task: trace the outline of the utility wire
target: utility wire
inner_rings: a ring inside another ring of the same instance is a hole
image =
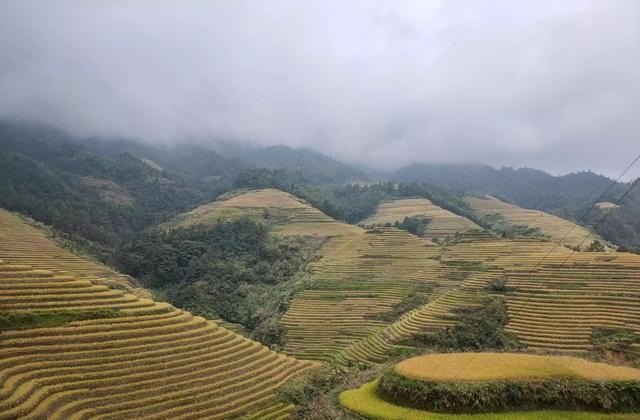
[[[640,178],[639,176],[616,202],[614,207],[606,213],[587,235],[561,264],[551,272],[551,276],[564,266],[580,247],[592,234],[609,216],[622,202],[636,185],[640,182]],[[611,183],[604,193],[599,196],[598,198],[581,217],[585,217],[595,206],[611,189],[640,159],[640,155],[639,153],[629,166],[622,172],[618,178]],[[577,225],[575,222],[572,227],[551,249],[529,272],[531,275],[533,272],[569,234]],[[455,380],[475,359],[478,353],[475,353],[463,367],[458,371],[454,377]],[[524,303],[523,305],[527,305],[537,294],[542,287],[542,284],[536,290]],[[497,330],[489,337],[492,338],[497,334]]]
[[[576,221],[563,237],[555,243],[553,247],[546,253],[530,271],[530,275],[559,245],[561,244],[578,225],[578,222],[581,222],[606,195],[620,180],[640,159],[640,153],[635,158],[617,178],[611,182],[607,189],[597,198],[581,216],[576,219]]]

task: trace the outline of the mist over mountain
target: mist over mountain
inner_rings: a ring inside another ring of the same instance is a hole
[[[340,159],[387,170],[413,163],[486,163],[496,166],[529,166],[560,174],[589,169],[616,177],[640,135],[636,109],[640,108],[640,4],[634,0],[596,1],[540,1],[533,3],[506,1],[414,1],[298,2],[280,1],[250,2],[194,1],[178,2],[142,0],[100,3],[79,1],[51,2],[25,1],[0,1],[0,116],[48,122],[82,137],[135,138],[152,144],[237,142],[265,146],[281,145],[313,149]]]
[[[90,240],[95,246],[109,249],[140,229],[163,220],[179,211],[183,211],[214,199],[220,195],[238,188],[278,188],[308,200],[330,216],[355,223],[367,217],[379,202],[394,195],[384,183],[421,184],[444,189],[460,196],[480,196],[488,194],[526,208],[544,210],[586,226],[595,226],[604,214],[596,208],[588,210],[596,201],[617,202],[629,187],[629,182],[621,182],[613,186],[605,197],[599,196],[613,184],[613,179],[587,170],[557,177],[533,168],[494,167],[484,164],[414,164],[392,171],[382,171],[362,166],[356,167],[311,150],[279,146],[259,147],[220,142],[218,151],[207,145],[182,143],[156,145],[125,138],[81,138],[44,124],[5,121],[0,124],[0,157],[4,182],[0,191],[0,205],[21,212]],[[633,247],[640,246],[640,190],[632,190],[621,204],[597,229],[604,237],[618,244]],[[350,185],[372,185],[371,189],[355,190]]]

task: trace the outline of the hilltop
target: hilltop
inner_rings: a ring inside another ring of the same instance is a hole
[[[267,189],[235,192],[229,197],[222,197],[218,200],[198,207],[184,214],[178,215],[174,220],[169,222],[165,227],[182,228],[195,225],[202,226],[211,226],[220,221],[230,220],[242,217],[249,217],[254,220],[261,221],[274,227],[276,233],[288,235],[332,236],[347,234],[351,232],[359,233],[360,229],[354,226],[339,222],[326,215],[303,200],[288,193],[271,188]]]
[[[347,391],[341,394],[340,401],[347,408],[368,417],[386,419],[401,418],[424,419],[441,419],[454,418],[453,413],[470,418],[487,418],[550,419],[554,418],[599,419],[632,418],[633,414],[624,415],[619,413],[637,411],[636,387],[640,384],[640,370],[591,362],[573,357],[541,356],[506,353],[454,353],[450,354],[433,354],[411,358],[403,361],[387,372],[377,381],[369,383],[356,390]],[[586,413],[586,409],[600,413]],[[602,411],[617,414],[606,414]]]
[[[374,214],[359,223],[363,225],[380,225],[400,223],[406,218],[422,217],[427,221],[425,230],[422,235],[429,239],[435,238],[442,240],[450,236],[474,230],[481,230],[481,227],[468,219],[434,205],[430,200],[423,198],[408,198],[406,199],[397,199],[384,202],[378,206]]]

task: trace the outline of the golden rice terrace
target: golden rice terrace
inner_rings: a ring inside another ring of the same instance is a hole
[[[587,247],[594,239],[600,239],[597,235],[590,233],[588,229],[578,226],[567,220],[557,216],[537,210],[526,209],[515,205],[504,202],[494,197],[486,196],[483,198],[476,198],[472,197],[467,199],[476,212],[484,216],[499,215],[508,225],[524,225],[533,228],[537,228],[553,242],[559,242],[564,245]]]
[[[45,319],[54,322],[37,328],[15,328],[2,331],[0,335],[0,419],[30,418],[37,419],[126,418],[147,419],[210,418],[238,418],[248,414],[258,418],[280,418],[286,416],[291,407],[274,402],[275,390],[289,379],[311,368],[313,364],[275,353],[263,346],[229,331],[212,322],[165,304],[130,293],[128,281],[110,270],[67,253],[17,216],[0,210],[0,313],[18,319]],[[75,319],[70,322],[55,322],[64,317]],[[123,286],[121,291],[108,285]]]
[[[366,229],[336,221],[299,199],[276,189],[247,191],[194,209],[172,220],[167,226],[188,227],[246,216],[268,223],[276,234],[322,237],[324,241],[310,269],[314,286],[295,294],[281,320],[288,338],[280,354],[226,329],[224,321],[213,322],[152,299],[133,279],[64,250],[38,229],[17,216],[0,210],[0,314],[30,320],[23,326],[3,330],[0,335],[0,419],[25,418],[236,418],[269,419],[288,418],[292,408],[273,399],[279,387],[320,362],[377,364],[387,362],[392,354],[417,334],[434,333],[455,325],[458,311],[480,305],[487,297],[498,296],[504,299],[508,316],[507,331],[516,335],[524,351],[581,354],[594,350],[594,333],[599,327],[640,334],[640,256],[621,252],[576,252],[547,240],[534,238],[506,239],[479,230],[475,224],[421,199],[402,199],[383,203],[367,222],[378,227]],[[485,213],[498,209],[510,223],[528,223],[549,232],[562,232],[569,222],[488,199],[471,201]],[[430,232],[425,239],[384,224],[415,214],[431,218]],[[450,239],[435,245],[428,236]],[[491,289],[495,283],[502,283],[503,291]],[[637,342],[630,349],[640,354]]]
[[[199,207],[187,213],[178,216],[169,226],[176,227],[186,227],[196,225],[211,225],[223,220],[228,220],[244,216],[273,225],[276,232],[285,235],[333,236],[360,232],[361,228],[336,221],[300,199],[288,193],[274,189],[263,189],[240,193],[229,198],[216,201]]]
[[[480,229],[475,223],[463,217],[435,205],[430,200],[423,198],[408,198],[387,201],[379,205],[373,215],[359,223],[363,225],[378,225],[393,224],[396,222],[401,222],[405,217],[422,216],[430,220],[424,236],[429,239],[435,238],[442,239],[455,234],[473,230]]]

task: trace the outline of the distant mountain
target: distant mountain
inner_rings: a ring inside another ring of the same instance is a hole
[[[258,148],[231,146],[221,149],[221,153],[228,157],[234,157],[253,165],[269,169],[284,169],[302,176],[307,182],[328,183],[338,184],[350,181],[360,181],[369,179],[364,172],[321,153],[305,149],[296,149],[283,145],[278,145],[262,148]]]
[[[238,188],[278,188],[305,199],[329,216],[354,223],[370,215],[382,199],[389,198],[393,184],[368,187],[361,182],[373,179],[398,183],[424,183],[444,189],[441,194],[463,197],[457,191],[470,195],[488,194],[525,208],[542,210],[593,228],[607,212],[609,218],[596,229],[599,234],[613,243],[640,250],[640,189],[633,190],[618,209],[593,208],[584,219],[583,216],[613,180],[589,171],[556,177],[536,169],[495,168],[479,164],[415,164],[385,175],[379,173],[368,177],[364,171],[317,152],[281,146],[258,148],[221,144],[216,151],[202,144],[155,145],[124,138],[78,138],[46,125],[11,121],[0,121],[0,207],[22,212],[59,229],[110,249],[134,232],[215,199],[220,194]],[[615,203],[630,185],[622,182],[599,201]]]
[[[242,168],[214,153],[187,150],[183,154],[170,152],[162,153],[161,149],[129,141],[109,142],[82,140],[50,127],[21,123],[1,123],[0,131],[0,207],[20,212],[52,226],[88,247],[89,251],[108,261],[111,252],[135,233],[164,219],[213,199],[232,186],[234,177]],[[188,170],[178,172],[172,169],[182,165],[180,159],[195,164],[204,159],[207,173],[217,175],[212,179],[190,175]],[[164,169],[160,169],[141,158],[151,158]]]
[[[423,182],[447,188],[459,189],[470,195],[488,194],[526,208],[543,210],[577,222],[583,225],[594,227],[604,216],[603,210],[597,208],[587,211],[595,201],[616,202],[630,186],[629,182],[616,184],[604,197],[600,198],[614,180],[587,170],[562,176],[554,176],[542,171],[530,168],[515,169],[506,167],[496,169],[488,165],[466,164],[417,164],[402,168],[390,174],[391,179],[398,182]],[[610,214],[597,230],[605,238],[617,244],[635,248],[640,247],[640,188],[636,188],[626,197],[621,206]]]
[[[89,151],[104,156],[110,156],[122,153],[128,153],[141,159],[148,159],[162,168],[186,174],[195,178],[202,179],[235,175],[250,165],[237,159],[227,159],[215,151],[202,145],[194,144],[152,145],[127,139],[114,139],[94,138],[82,141],[82,145]]]
[[[114,251],[136,233],[173,216],[213,200],[221,194],[237,188],[252,188],[257,183],[269,187],[279,187],[308,200],[328,214],[340,215],[328,193],[329,186],[363,178],[362,173],[320,153],[280,146],[244,151],[233,156],[225,156],[203,145],[193,144],[154,145],[124,138],[80,138],[46,125],[29,122],[0,121],[0,207],[19,212],[52,226],[88,248],[86,249],[107,262]]]

